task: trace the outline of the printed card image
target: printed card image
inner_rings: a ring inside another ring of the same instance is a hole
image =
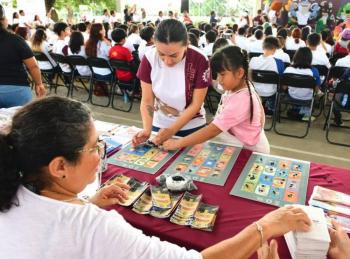
[[[297,193],[293,191],[287,190],[285,192],[284,200],[287,202],[292,203],[296,203],[298,199]]]
[[[265,174],[269,175],[274,176],[276,172],[276,168],[274,167],[269,166],[265,166],[264,173]]]
[[[267,185],[271,185],[272,184],[273,176],[265,174],[261,174],[260,178],[260,182]]]
[[[208,176],[212,171],[212,169],[207,167],[202,167],[197,171],[197,175],[204,177]]]
[[[189,165],[190,164],[183,163],[179,163],[181,164],[177,164],[176,167],[176,171],[180,173],[181,173],[185,172]]]
[[[290,180],[288,180],[286,187],[288,190],[297,191],[298,191],[300,185],[300,181]]]
[[[289,161],[284,160],[280,160],[279,163],[279,168],[282,169],[286,169],[286,170],[290,168],[290,166],[291,162]]]
[[[120,150],[107,159],[107,163],[134,170],[140,171],[145,173],[154,174],[172,157],[176,154],[176,152],[170,151],[164,151],[153,145],[149,141],[136,147],[134,147],[130,144]]]
[[[242,191],[247,192],[254,192],[256,184],[257,183],[251,182],[247,182],[249,181],[245,182],[244,183],[242,187]]]
[[[231,190],[230,194],[244,198],[276,206],[282,206],[295,203],[304,205],[305,204],[308,181],[310,169],[310,162],[282,157],[269,155],[253,152],[236,182]]]
[[[289,171],[286,169],[279,169],[278,171],[277,169],[275,176],[277,177],[284,178],[288,178],[289,174]]]
[[[258,184],[256,188],[255,193],[259,195],[266,196],[268,195],[270,187],[269,185],[262,184]]]
[[[281,178],[275,177],[273,180],[273,187],[280,188],[285,188],[286,183],[286,179],[285,178]]]
[[[212,142],[205,142],[207,143],[186,148],[164,172],[165,177],[176,173],[181,173],[193,180],[211,184],[223,186],[231,171],[240,151],[240,148]]]
[[[302,173],[297,171],[292,171],[290,172],[289,173],[289,179],[292,179],[298,181],[301,179],[302,175]]]
[[[278,200],[283,199],[284,189],[273,187],[271,187],[269,196],[273,199]]]
[[[251,169],[251,171],[257,173],[261,173],[263,171],[264,167],[262,165],[254,163]]]

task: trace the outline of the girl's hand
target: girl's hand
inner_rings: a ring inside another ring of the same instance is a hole
[[[346,232],[337,222],[333,221],[332,222],[332,223],[335,229],[329,229],[331,241],[330,246],[328,253],[329,256],[333,259],[343,259],[350,258],[350,240]]]
[[[257,222],[263,227],[264,234],[266,239],[273,237],[281,236],[290,231],[310,231],[311,221],[307,214],[300,208],[290,206],[286,206],[273,211],[267,214]]]
[[[181,148],[180,141],[179,139],[170,139],[163,142],[162,147],[165,150],[176,150],[180,148]]]
[[[140,131],[134,135],[133,139],[132,140],[132,146],[134,147],[140,145],[142,143],[143,143],[148,140],[151,134],[151,133],[145,130],[142,130]]]
[[[163,142],[171,138],[176,132],[175,132],[170,128],[162,128],[164,129],[160,129],[158,133],[152,140],[153,143],[158,146],[163,144]]]
[[[126,199],[127,199],[127,192],[125,192],[131,188],[127,184],[116,182],[116,183],[112,185],[108,185],[102,188],[91,198],[90,197],[90,202],[98,206],[98,207],[102,208],[109,207],[107,206],[118,204]]]

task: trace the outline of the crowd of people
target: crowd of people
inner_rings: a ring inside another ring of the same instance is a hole
[[[136,67],[134,71],[117,70],[115,75],[103,68],[91,67],[95,75],[101,79],[117,78],[126,81],[139,78],[142,95],[140,107],[143,128],[132,140],[133,145],[137,145],[149,139],[152,131],[158,132],[151,142],[168,150],[175,149],[203,142],[216,136],[223,138],[226,143],[239,143],[249,150],[270,153],[270,147],[264,132],[265,114],[273,113],[277,85],[251,84],[250,70],[261,70],[308,75],[314,77],[318,86],[317,93],[322,94],[322,78],[314,65],[350,67],[350,29],[344,28],[338,39],[333,38],[331,31],[327,29],[318,34],[308,26],[301,28],[293,26],[278,27],[267,20],[254,19],[258,24],[221,25],[212,11],[209,23],[193,24],[188,12],[184,12],[182,22],[173,11],[166,20],[161,11],[156,21],[135,21],[135,10],[126,8],[124,12],[124,23],[115,21],[112,12],[104,11],[102,23],[86,21],[71,25],[61,21],[48,26],[41,24],[29,23],[24,19],[16,25],[10,25],[1,7],[0,17],[0,107],[23,105],[32,99],[26,70],[30,73],[38,96],[46,95],[39,70],[58,69],[50,53],[121,60],[131,63]],[[247,258],[258,249],[266,249],[277,256],[276,244],[272,241],[270,249],[261,245],[270,239],[292,230],[308,231],[311,223],[307,215],[299,208],[287,207],[273,211],[247,227],[238,234],[200,252],[185,249],[144,234],[130,225],[115,211],[108,212],[102,209],[125,198],[125,191],[130,187],[122,184],[104,187],[88,201],[79,199],[76,195],[95,179],[105,148],[103,143],[99,141],[90,111],[86,106],[76,101],[59,97],[48,97],[30,103],[18,111],[14,117],[9,131],[0,136],[0,236],[3,241],[0,246],[0,258],[36,257],[55,258],[61,256],[91,258],[113,258],[117,249],[119,258],[243,258]],[[341,227],[334,223],[335,230],[330,230],[332,241],[329,255],[334,259],[350,257],[350,241]],[[214,87],[223,92],[221,101],[213,121],[207,124],[203,103],[209,87]],[[293,99],[304,100],[312,99],[312,90],[286,86],[285,90]],[[304,106],[291,110],[302,118],[311,116],[311,111]],[[44,53],[50,61],[36,62],[32,51]],[[80,65],[77,69],[80,75],[90,75],[91,68]],[[71,67],[60,63],[59,69],[67,73],[71,73]],[[95,95],[104,95],[103,88],[95,87]],[[177,140],[171,139],[175,135],[183,138]],[[20,234],[13,232],[20,226]],[[147,19],[144,9],[141,17]],[[85,240],[76,242],[82,235]],[[337,117],[337,123],[341,124],[341,118]],[[37,239],[31,238],[34,231]]]

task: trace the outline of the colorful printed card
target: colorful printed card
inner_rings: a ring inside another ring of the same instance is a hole
[[[191,225],[195,211],[196,211],[202,197],[202,195],[195,195],[188,192],[186,192],[180,202],[175,212],[170,219],[170,222],[180,225]]]
[[[139,214],[148,214],[150,211],[152,207],[152,198],[151,193],[149,189],[148,188],[134,204],[132,210],[135,212]]]
[[[115,154],[110,157],[107,161],[107,163],[116,165],[122,167],[140,171],[145,173],[154,174],[172,157],[177,153],[174,151],[165,151],[158,148],[154,146],[145,143],[138,146],[134,147],[130,144],[123,148]]]
[[[153,207],[156,207],[162,209],[170,209],[172,206],[172,204],[169,192],[167,188],[166,187],[156,186],[151,186],[151,191]]]
[[[194,215],[194,219],[191,225],[192,228],[195,228],[207,231],[212,231],[214,226],[217,215],[219,208],[219,206],[210,205],[205,203],[200,203],[200,204],[197,210]]]
[[[207,142],[186,148],[176,160],[162,173],[167,176],[177,173],[181,173],[193,180],[222,186],[224,185],[229,175],[240,152],[241,148],[212,142]]]
[[[171,208],[167,209],[161,209],[156,207],[152,207],[150,214],[151,215],[154,217],[161,218],[166,218],[170,217],[171,213],[174,211],[182,197],[182,193],[170,193],[171,202],[172,202]]]
[[[310,162],[275,156],[257,153],[254,152],[249,159],[241,174],[230,193],[232,195],[241,197],[281,207],[287,204],[300,204],[305,205],[306,193],[308,182],[310,167]]]

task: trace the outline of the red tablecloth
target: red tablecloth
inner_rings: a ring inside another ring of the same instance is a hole
[[[246,150],[242,150],[224,186],[219,186],[197,182],[198,192],[203,194],[203,202],[220,206],[220,208],[213,232],[208,232],[192,229],[189,227],[180,226],[169,222],[169,219],[160,219],[147,215],[140,215],[135,213],[129,208],[118,206],[111,208],[117,210],[130,223],[137,228],[142,229],[145,234],[158,236],[161,240],[165,240],[185,247],[189,249],[194,249],[200,251],[209,246],[235,235],[245,227],[277,207],[230,195],[230,191],[238,178],[243,168],[250,156],[251,152]],[[311,163],[311,169],[307,192],[307,200],[310,198],[314,185],[320,185],[335,190],[350,194],[350,170],[315,163]],[[157,174],[152,175],[111,165],[109,165],[108,169],[103,176],[103,181],[105,181],[116,173],[122,173],[129,176],[133,176],[140,180],[146,181],[152,184],[156,184],[155,178],[164,171],[175,158],[172,158]],[[278,238],[280,258],[290,258],[289,251],[283,238]]]

